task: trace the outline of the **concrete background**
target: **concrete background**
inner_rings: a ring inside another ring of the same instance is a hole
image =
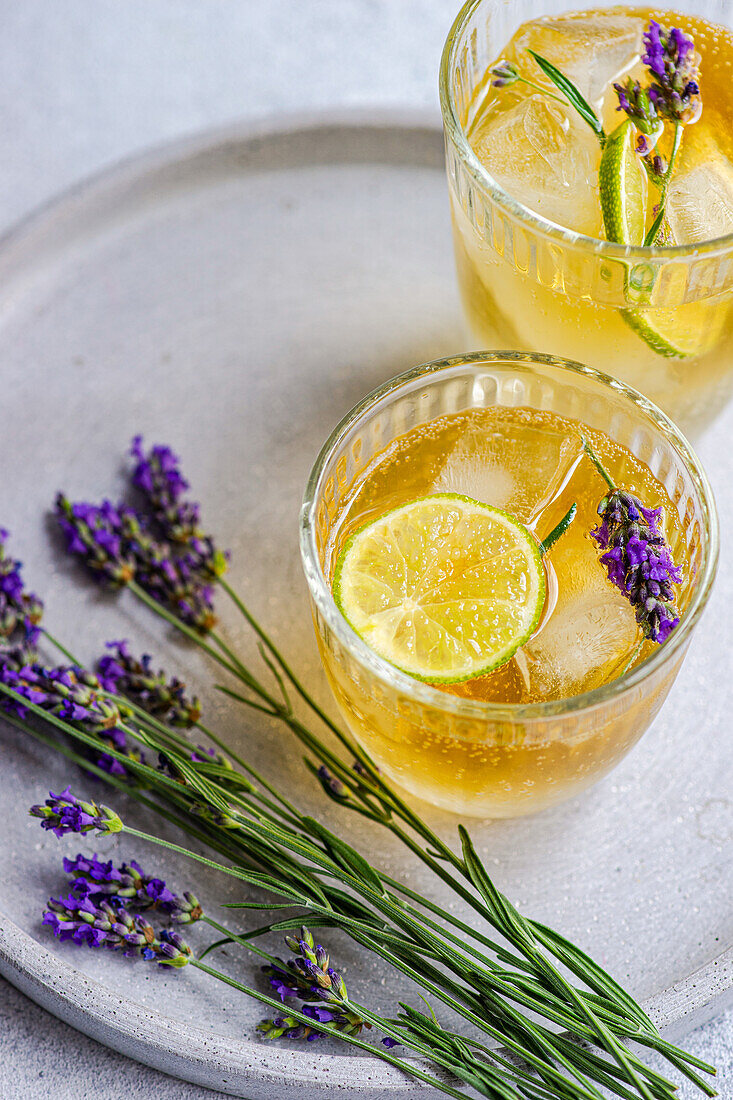
[[[426,107],[438,114],[436,73],[442,44],[459,0],[63,0],[6,0],[0,6],[0,143],[0,231],[71,183],[127,155],[168,139],[249,116],[315,108],[370,104]],[[50,1017],[0,978],[0,1094],[4,1100],[33,1100],[53,1094],[54,1100],[117,1100],[119,1096],[163,1100],[205,1100],[219,1094],[178,1082],[109,1051]],[[733,1096],[733,1012],[690,1035],[687,1047],[719,1067],[721,1096]],[[680,1089],[680,1098],[693,1097],[693,1090]]]

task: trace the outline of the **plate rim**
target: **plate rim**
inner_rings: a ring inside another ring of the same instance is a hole
[[[99,980],[90,978],[45,947],[6,916],[0,906],[0,974],[46,1010],[105,1045],[154,1068],[195,1084],[237,1095],[254,1097],[253,1088],[277,1083],[291,1095],[303,1097],[305,1089],[324,1098],[342,1096],[346,1087],[365,1100],[422,1093],[422,1087],[397,1069],[381,1061],[329,1053],[327,1059],[299,1050],[283,1049],[247,1038],[236,1040],[212,1033],[119,998]],[[0,291],[19,274],[13,267],[30,247],[32,264],[43,254],[33,251],[48,233],[69,226],[93,204],[112,200],[136,182],[142,183],[157,170],[184,164],[197,156],[239,146],[337,130],[419,134],[440,149],[442,131],[437,113],[427,108],[367,107],[280,113],[198,131],[126,156],[79,180],[24,215],[0,234]],[[661,1031],[679,1037],[733,1003],[733,944],[686,977],[646,999],[643,1005]],[[405,156],[404,164],[440,169],[442,157],[419,160]],[[163,1026],[163,1036],[140,1031],[142,1022]],[[367,1074],[353,1074],[356,1063],[369,1067]]]

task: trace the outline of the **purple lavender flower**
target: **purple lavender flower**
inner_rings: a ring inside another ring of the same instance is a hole
[[[181,472],[179,459],[169,447],[155,444],[146,454],[140,434],[132,441],[131,452],[135,465],[132,476],[133,483],[144,495],[151,515],[167,543],[179,545],[183,550],[179,563],[184,571],[192,571],[212,581],[223,575],[227,567],[227,555],[217,549],[213,539],[202,530],[200,523],[200,504],[181,498],[190,485]]]
[[[35,649],[40,633],[39,625],[43,612],[43,603],[36,595],[26,590],[22,575],[22,563],[8,555],[6,545],[9,535],[7,530],[0,528],[0,663],[20,667],[35,656]]]
[[[649,98],[654,105],[659,115],[672,121],[689,124],[697,120],[702,108],[698,78],[698,62],[693,40],[676,27],[668,31],[653,19],[644,35],[645,52],[642,60],[652,76],[652,82],[648,90]]]
[[[181,472],[179,459],[169,447],[155,444],[146,454],[143,448],[143,437],[137,434],[132,441],[130,454],[135,461],[132,477],[133,484],[143,493],[152,514],[170,541],[186,544],[193,538],[200,536],[200,509],[197,503],[180,500],[190,485]]]
[[[491,73],[494,78],[491,83],[493,87],[500,88],[512,85],[521,79],[521,75],[516,64],[506,60],[501,60],[498,64],[491,69]]]
[[[114,587],[121,587],[132,581],[202,634],[209,633],[216,621],[213,606],[213,586],[226,570],[228,555],[217,548],[213,539],[201,530],[198,504],[182,498],[189,485],[181,473],[178,457],[168,447],[157,445],[145,453],[141,436],[136,436],[131,447],[135,462],[131,481],[144,497],[147,515],[123,503],[116,505],[106,499],[100,506],[83,503],[72,503],[62,493],[57,496],[55,512],[65,536],[69,552],[79,556],[94,573]]]
[[[123,540],[124,508],[105,500],[98,506],[85,503],[71,503],[64,494],[58,493],[55,504],[56,515],[66,539],[68,552],[82,557],[86,565],[114,587],[123,586],[134,578],[136,570],[134,559]]]
[[[642,88],[639,82],[628,79],[625,84],[615,83],[614,86],[619,102],[617,110],[624,111],[633,122],[638,133],[636,145],[637,152],[644,157],[651,153],[664,130],[664,125],[657,113],[655,104],[651,98],[648,89]]]
[[[681,583],[682,574],[673,561],[658,525],[662,509],[647,509],[638,498],[622,490],[613,489],[601,502],[597,510],[602,521],[590,534],[604,552],[599,560],[606,568],[609,579],[629,600],[635,610],[635,616],[645,638],[661,644],[678,624],[679,618],[673,606],[675,595],[672,585]]]
[[[105,697],[103,686],[95,675],[78,666],[45,666],[37,658],[35,647],[30,653],[24,645],[0,648],[0,686],[12,690],[20,699],[14,698],[0,690],[0,709],[26,720],[32,712],[26,701],[61,719],[99,737],[101,742],[134,761],[144,761],[144,756],[138,748],[128,746],[126,733],[120,725],[131,713]],[[97,753],[87,749],[89,759],[108,774],[137,782],[120,761],[108,751]]]
[[[147,518],[124,504],[114,505],[106,500],[99,506],[83,503],[72,504],[62,493],[57,495],[55,512],[66,539],[68,552],[79,556],[94,574],[116,588],[134,581],[154,598],[177,613],[185,622],[204,634],[212,628],[216,620],[213,607],[212,573],[199,551],[191,549],[176,557],[170,544],[158,541],[152,534]]]
[[[58,838],[70,832],[81,833],[94,832],[102,836],[120,832],[123,828],[123,822],[115,812],[108,807],[94,802],[85,802],[75,797],[68,787],[58,795],[51,792],[44,805],[33,805],[29,811],[30,815],[41,819],[42,828],[53,831]]]
[[[296,1018],[291,1016],[277,1016],[271,1019],[264,1019],[257,1026],[257,1031],[261,1033],[265,1039],[273,1040],[283,1037],[290,1039],[304,1039],[308,1041],[313,1041],[323,1037],[323,1032],[310,1027],[304,1024]]]
[[[87,896],[80,898],[71,896],[64,898],[50,898],[43,919],[43,924],[51,928],[54,935],[61,940],[118,951],[128,957],[135,957],[157,962],[160,966],[181,968],[186,965],[192,955],[191,950],[177,933],[164,930],[158,936],[154,929],[142,916],[129,913],[126,909],[113,906],[106,901],[96,904]]]
[[[329,1024],[332,1030],[353,1035],[370,1026],[349,1004],[345,983],[341,975],[329,966],[329,955],[323,946],[315,943],[314,937],[308,928],[302,926],[299,937],[285,936],[285,942],[295,956],[286,962],[279,958],[276,963],[262,968],[277,996],[284,1002],[290,999],[298,999],[302,1002],[301,1011],[316,1022]],[[260,1022],[257,1029],[267,1038],[295,1038],[316,1039],[321,1034],[291,1017],[277,1017]]]
[[[139,659],[134,658],[130,652],[127,642],[123,640],[106,643],[111,652],[100,658],[97,667],[100,682],[104,689],[111,693],[125,696],[151,714],[175,726],[190,728],[197,724],[201,714],[200,704],[196,696],[190,699],[185,696],[185,684],[176,678],[167,678],[163,671],[153,672],[152,667],[152,658],[145,654]]]
[[[77,666],[46,667],[36,661],[17,670],[12,664],[5,664],[0,656],[0,682],[30,702],[66,721],[79,725],[109,740],[117,747],[124,748],[124,732],[118,728],[123,718],[118,706],[104,697],[98,678]],[[21,703],[6,696],[5,707],[25,717],[28,713]]]
[[[175,895],[162,879],[147,875],[136,861],[120,864],[118,868],[110,861],[100,861],[95,854],[89,858],[79,854],[73,859],[63,858],[64,871],[71,877],[71,891],[76,898],[86,898],[97,905],[107,900],[113,907],[133,908],[137,911],[153,909],[167,914],[177,924],[190,924],[201,918],[203,911],[199,901],[192,893],[186,892],[181,896]]]

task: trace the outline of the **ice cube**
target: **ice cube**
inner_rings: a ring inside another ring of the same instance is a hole
[[[639,634],[631,605],[609,581],[598,559],[597,551],[586,534],[571,527],[551,554],[557,574],[557,600],[536,634],[523,648],[532,695],[536,698],[565,698],[597,687],[621,671],[636,645]]]
[[[437,477],[432,491],[460,493],[509,512],[531,527],[545,507],[556,497],[571,475],[583,452],[581,436],[546,426],[539,427],[527,424],[516,424],[511,431],[476,427],[462,435],[456,446],[447,455]]]
[[[572,109],[538,93],[525,98],[504,111],[490,112],[480,120],[471,135],[471,143],[476,154],[491,174],[505,190],[535,212],[562,226],[595,236],[600,230],[601,217],[598,189],[599,143],[591,130]]]
[[[721,154],[717,159],[698,164],[673,176],[668,193],[666,211],[676,244],[700,243],[733,233],[733,166]]]
[[[599,112],[603,99],[614,81],[622,80],[638,61],[642,45],[643,23],[641,19],[622,15],[597,14],[577,18],[541,19],[519,28],[507,49],[507,56],[514,60],[535,79],[549,88],[553,86],[525,51],[529,48],[551,61],[575,84],[586,99]]]

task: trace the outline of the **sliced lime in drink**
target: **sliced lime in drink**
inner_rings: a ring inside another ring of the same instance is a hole
[[[645,239],[646,191],[644,172],[634,146],[635,129],[630,119],[626,119],[608,137],[602,154],[599,172],[599,191],[606,235],[609,241],[632,246],[643,244]],[[682,310],[658,308],[650,310],[631,308],[621,311],[621,315],[632,330],[657,354],[667,358],[685,358],[699,355],[714,345],[717,335],[706,323],[697,324],[689,306]]]
[[[607,240],[628,245],[640,245],[644,243],[646,213],[646,190],[642,167],[634,143],[634,127],[630,119],[626,119],[608,136],[601,158],[599,170],[599,191]]]
[[[639,309],[624,309],[621,314],[627,325],[659,355],[663,355],[668,359],[688,359],[693,355],[702,355],[713,348],[720,339],[726,316],[725,309],[718,309],[718,317],[712,317],[709,303],[692,303],[677,309],[656,309],[648,311]]]
[[[372,521],[351,536],[340,553],[335,570],[333,589],[335,601],[352,628],[378,655],[417,679],[440,683],[455,683],[484,675],[508,660],[535,631],[545,600],[545,579],[540,547],[528,529],[506,512],[461,495],[449,493],[430,495],[401,506]]]

